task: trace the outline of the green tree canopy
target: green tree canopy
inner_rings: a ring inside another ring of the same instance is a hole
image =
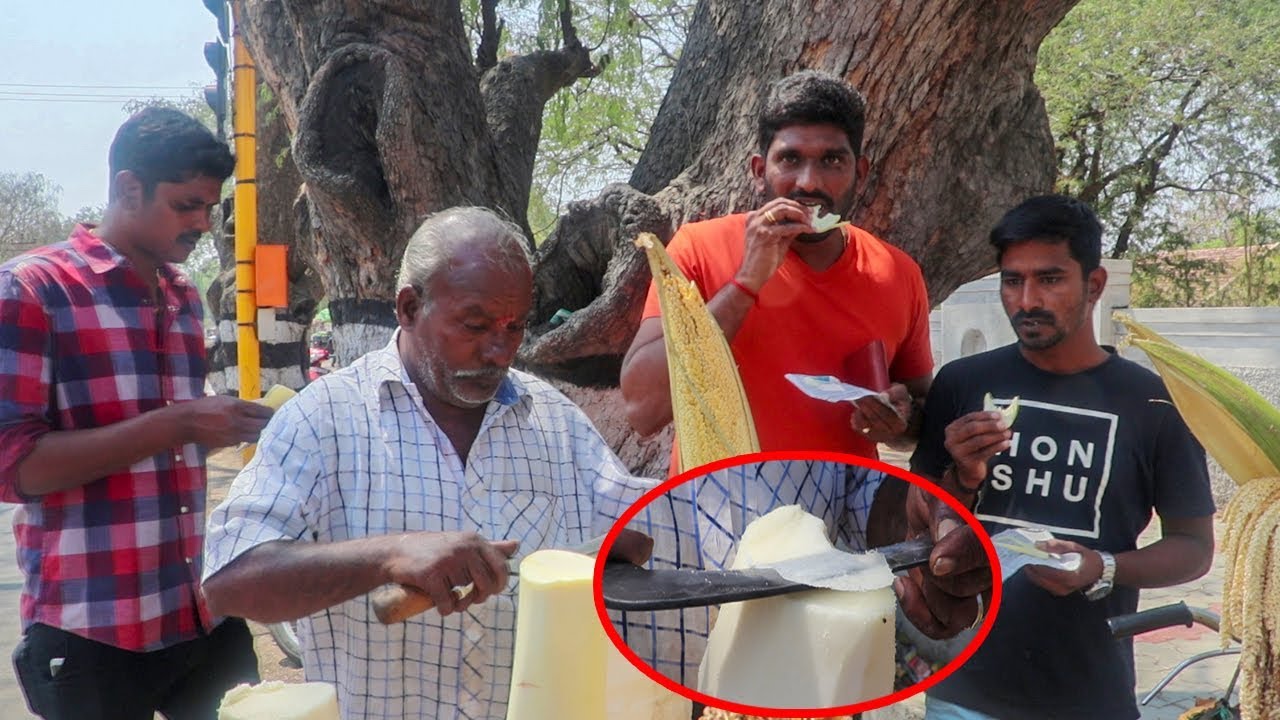
[[[572,5],[573,22],[578,34],[597,59],[601,72],[558,91],[545,105],[529,207],[529,225],[540,241],[552,228],[567,202],[597,195],[607,183],[626,181],[648,140],[649,130],[680,54],[694,0],[605,0]],[[497,58],[556,48],[563,42],[559,0],[522,0],[497,6],[496,0],[464,0],[463,10],[481,68]]]
[[[1096,207],[1115,239],[1112,256],[1122,257],[1133,244],[1141,248],[1157,245],[1161,229],[1205,194],[1237,196],[1276,207],[1280,165],[1280,43],[1280,16],[1274,0],[1083,0],[1042,43],[1035,78],[1044,95],[1056,144],[1060,190],[1081,197]]]

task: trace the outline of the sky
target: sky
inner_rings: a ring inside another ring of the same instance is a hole
[[[215,79],[203,56],[203,43],[217,37],[216,20],[200,0],[127,0],[123,2],[79,0],[4,0],[0,21],[0,172],[39,172],[61,188],[59,209],[68,216],[81,207],[105,204],[108,184],[107,150],[117,128],[128,117],[122,107],[129,99],[198,97],[201,88]]]

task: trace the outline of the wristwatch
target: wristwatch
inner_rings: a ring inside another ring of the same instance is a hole
[[[1115,557],[1111,553],[1103,551],[1096,551],[1102,560],[1103,566],[1100,578],[1084,592],[1086,598],[1091,601],[1096,601],[1104,598],[1111,593],[1116,569]]]

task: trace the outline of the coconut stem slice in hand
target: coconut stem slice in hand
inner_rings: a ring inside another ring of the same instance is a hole
[[[1020,404],[1020,397],[1015,395],[1005,408],[999,408],[995,403],[992,394],[989,392],[984,395],[984,411],[999,411],[1006,427],[1012,426],[1019,410]]]
[[[848,221],[842,221],[839,215],[823,213],[822,208],[816,205],[810,207],[810,223],[818,233],[825,233],[842,226],[850,224]]]

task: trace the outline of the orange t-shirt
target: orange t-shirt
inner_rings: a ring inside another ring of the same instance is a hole
[[[840,258],[830,268],[817,273],[792,252],[759,292],[759,302],[750,310],[731,345],[752,412],[762,450],[820,450],[845,452],[876,458],[876,447],[850,426],[852,405],[809,398],[783,376],[789,373],[845,377],[845,361],[875,339],[883,340],[890,380],[899,382],[932,373],[927,294],[920,268],[906,253],[859,228],[844,226],[848,244]],[[684,225],[666,248],[678,267],[698,286],[705,301],[710,299],[736,275],[744,256],[746,214],[735,215]],[[645,319],[661,315],[657,294],[651,283],[643,314]]]

